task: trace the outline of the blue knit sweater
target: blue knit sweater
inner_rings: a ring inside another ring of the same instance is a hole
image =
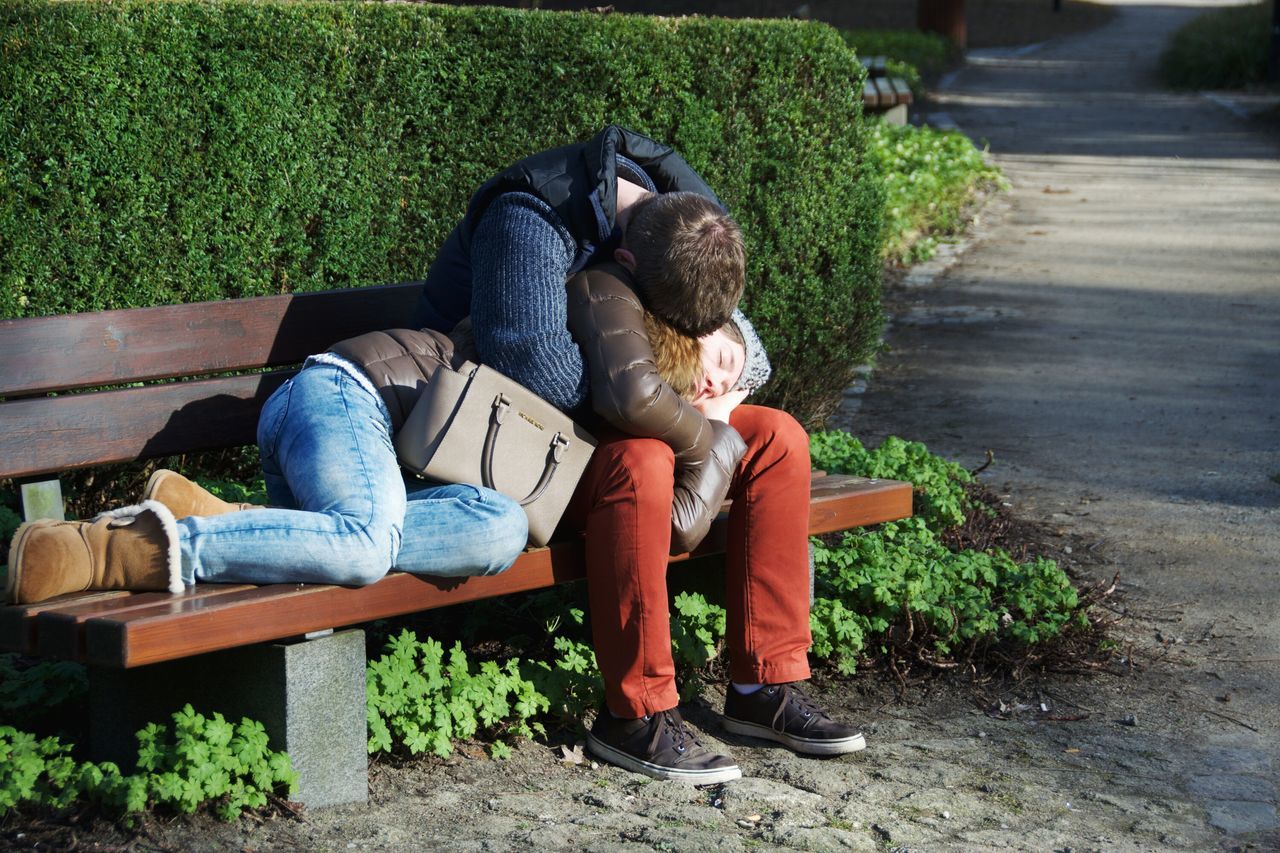
[[[589,391],[587,373],[581,352],[568,331],[565,284],[568,274],[598,259],[612,259],[612,250],[620,234],[617,228],[606,245],[597,246],[591,258],[580,254],[575,239],[552,207],[535,195],[509,191],[490,202],[471,237],[470,257],[472,290],[471,316],[477,350],[482,360],[567,412],[584,405]],[[619,174],[655,192],[654,184],[638,165],[619,155],[617,161]]]
[[[475,229],[472,245],[472,321],[477,350],[483,361],[565,411],[572,411],[586,401],[588,382],[581,352],[568,331],[565,280],[576,254],[575,241],[549,206],[534,196],[522,193],[508,193],[492,201]]]

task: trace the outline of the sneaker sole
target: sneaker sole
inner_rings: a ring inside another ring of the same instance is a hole
[[[816,739],[799,737],[776,731],[767,726],[731,718],[723,717],[723,726],[729,732],[778,742],[798,753],[813,755],[836,755],[852,753],[865,749],[866,743],[862,733],[839,739]]]
[[[587,744],[590,752],[601,759],[624,769],[654,778],[703,785],[717,784],[741,779],[741,769],[736,765],[731,767],[702,770],[689,770],[675,769],[645,761],[611,746],[588,733]]]

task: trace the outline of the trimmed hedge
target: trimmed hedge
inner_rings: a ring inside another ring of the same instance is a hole
[[[1240,88],[1265,82],[1271,35],[1272,3],[1256,2],[1245,5],[1224,7],[1205,12],[1183,26],[1172,35],[1160,58],[1161,75],[1169,86],[1180,89],[1219,88]]]
[[[380,284],[420,277],[480,181],[528,152],[588,136],[611,121],[674,144],[728,203],[746,233],[750,260],[745,308],[761,330],[777,369],[765,399],[813,425],[831,410],[855,366],[869,355],[880,331],[879,292],[882,194],[864,163],[857,60],[833,28],[806,22],[659,18],[400,4],[95,2],[3,1],[0,20],[0,318]]]

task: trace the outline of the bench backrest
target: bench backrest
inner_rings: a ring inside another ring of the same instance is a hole
[[[408,324],[422,283],[412,282],[378,287],[0,321],[0,478],[17,478],[87,466],[252,443],[260,406],[306,357],[350,336]]]

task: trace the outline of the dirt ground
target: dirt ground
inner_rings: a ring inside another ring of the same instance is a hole
[[[1280,312],[1280,146],[1246,119],[1199,95],[1170,95],[1155,88],[1151,67],[1164,36],[1196,11],[1195,5],[1118,4],[1115,22],[1090,35],[1053,41],[1035,50],[979,52],[938,91],[929,119],[987,140],[1014,188],[986,205],[969,240],[899,277],[887,296],[893,320],[870,388],[850,395],[839,422],[873,442],[890,433],[917,439],[973,468],[993,449],[997,461],[983,476],[1022,517],[1045,525],[1050,554],[1085,577],[1103,580],[1120,571],[1120,596],[1110,603],[1120,650],[1100,675],[1057,673],[1013,683],[979,683],[961,673],[907,685],[873,675],[818,682],[820,699],[866,728],[869,747],[858,755],[816,761],[721,732],[715,718],[723,697],[714,687],[686,715],[709,741],[734,754],[746,778],[710,790],[652,781],[589,761],[565,761],[565,744],[522,743],[501,763],[467,747],[449,760],[373,765],[369,804],[224,825],[205,819],[148,824],[133,838],[100,829],[76,837],[86,845],[183,850],[720,850],[793,848],[819,850],[1280,850],[1276,787],[1280,756],[1280,630],[1275,593],[1280,562],[1280,372],[1275,369]],[[32,840],[6,834],[14,848]]]

